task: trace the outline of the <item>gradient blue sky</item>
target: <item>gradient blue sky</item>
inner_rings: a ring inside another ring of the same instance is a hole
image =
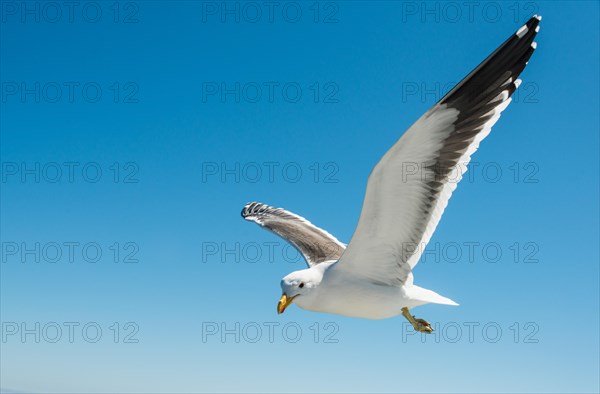
[[[0,299],[2,328],[1,385],[6,392],[331,392],[599,392],[599,8],[597,2],[477,2],[471,10],[461,2],[282,2],[269,21],[268,3],[226,3],[242,15],[222,14],[221,2],[174,1],[82,2],[72,13],[59,1],[60,17],[44,3],[27,2],[34,13],[23,13],[21,2],[2,1],[0,78],[2,82],[0,153],[2,157]],[[412,335],[401,318],[374,322],[312,313],[293,307],[278,317],[275,310],[281,276],[304,266],[278,238],[239,218],[243,204],[255,200],[291,209],[348,242],[358,219],[367,176],[379,158],[412,122],[510,35],[534,12],[543,15],[537,50],[524,73],[520,92],[473,159],[478,164],[459,186],[433,238],[431,252],[415,271],[416,283],[455,299],[461,307],[423,306],[413,312],[438,326],[437,336]],[[230,90],[240,83],[241,99],[206,90],[222,84]],[[240,337],[208,335],[207,328],[234,329],[238,322]],[[30,333],[21,338],[21,328],[34,329],[40,323],[40,342]],[[21,248],[34,249],[38,243],[42,256],[21,255]],[[72,344],[68,337],[67,322],[76,323]],[[293,90],[281,91],[285,85],[303,89],[296,101]],[[56,325],[63,327],[62,336],[52,344]],[[38,84],[40,97],[22,91]],[[93,344],[94,327],[102,328],[102,336]],[[278,323],[271,342],[266,326]],[[262,327],[262,336],[253,343],[255,327]],[[70,263],[68,243],[77,243]],[[57,243],[62,256],[52,263]],[[93,264],[95,246],[103,255]],[[262,87],[262,96],[254,101],[257,85]],[[263,16],[252,23],[257,6]],[[85,341],[82,326],[92,326]],[[52,183],[59,167],[63,178]],[[103,95],[93,101],[95,86]],[[303,337],[292,341],[298,328]],[[298,8],[303,14],[293,23]]]

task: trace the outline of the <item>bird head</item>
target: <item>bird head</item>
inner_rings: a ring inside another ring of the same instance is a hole
[[[296,271],[291,273],[281,280],[282,295],[278,303],[277,308],[278,315],[279,314],[283,313],[288,306],[293,303],[293,301],[300,297],[306,297],[313,292],[320,282],[321,278],[317,278],[315,270],[307,269]]]

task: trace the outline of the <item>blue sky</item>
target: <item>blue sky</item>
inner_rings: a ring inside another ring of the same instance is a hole
[[[1,82],[1,220],[0,307],[2,325],[1,386],[7,392],[581,392],[599,391],[599,19],[598,2],[427,2],[283,2],[279,4],[193,1],[82,2],[72,8],[62,3],[2,1],[0,78]],[[534,12],[543,15],[537,50],[524,73],[518,94],[473,159],[474,163],[454,195],[424,257],[415,270],[415,282],[458,301],[461,307],[423,306],[413,312],[434,324],[435,336],[415,335],[402,318],[370,321],[306,312],[294,306],[278,317],[275,310],[281,277],[305,265],[284,242],[239,217],[243,204],[255,200],[290,209],[348,242],[358,219],[367,177],[375,163],[409,125],[528,19]]]

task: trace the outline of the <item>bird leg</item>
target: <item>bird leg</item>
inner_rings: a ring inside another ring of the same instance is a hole
[[[432,333],[433,329],[430,323],[429,323],[423,319],[418,319],[413,316],[409,312],[408,308],[404,307],[402,310],[402,314],[412,325],[416,331],[424,333]]]

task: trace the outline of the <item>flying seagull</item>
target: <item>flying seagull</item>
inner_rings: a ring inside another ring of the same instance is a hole
[[[359,222],[350,242],[347,246],[326,231],[315,226],[303,218],[286,210],[254,202],[246,205],[241,212],[243,219],[252,221],[286,239],[300,251],[308,264],[308,268],[290,273],[281,280],[282,295],[277,307],[278,313],[283,313],[292,302],[303,309],[360,318],[383,319],[402,314],[418,332],[430,333],[434,330],[426,320],[414,318],[408,309],[428,303],[459,305],[450,299],[414,284],[412,271],[436,228],[449,199],[473,154],[511,101],[511,96],[520,84],[518,77],[527,64],[536,46],[534,38],[539,30],[540,16],[535,15],[519,29],[409,128],[376,165],[370,174]],[[409,176],[405,164],[412,164]]]

